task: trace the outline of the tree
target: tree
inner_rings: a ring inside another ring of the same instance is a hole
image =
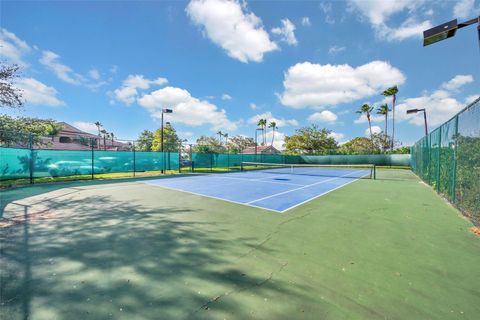
[[[193,146],[192,151],[196,153],[225,153],[226,149],[220,141],[214,137],[204,136],[200,136],[196,141],[196,145]]]
[[[0,144],[7,146],[17,145],[26,147],[29,146],[30,140],[30,136],[34,145],[39,145],[43,144],[41,137],[57,133],[62,129],[62,126],[53,120],[49,119],[43,119],[24,117],[11,117],[7,115],[0,115]]]
[[[171,152],[178,151],[180,141],[175,129],[173,127],[169,121],[164,125],[163,136],[163,150],[166,152]],[[152,142],[152,151],[161,151],[161,136],[162,130],[160,128],[155,131]]]
[[[275,121],[271,121],[273,122],[270,122],[268,127],[272,129],[272,140],[271,145],[273,146],[274,141],[275,131],[277,128],[276,122]]]
[[[110,134],[111,140],[111,144],[113,148],[114,145],[114,134],[112,131]]]
[[[364,154],[377,153],[379,152],[371,139],[364,137],[357,137],[352,139],[341,145],[339,149],[338,148],[338,153],[343,154]]]
[[[261,129],[262,127],[262,145],[265,145],[266,141],[265,129],[266,129],[267,124],[267,120],[265,119],[259,119],[258,123],[257,124]]]
[[[221,143],[223,135],[222,131],[218,131],[217,134],[219,138],[218,139],[220,143]]]
[[[294,135],[285,137],[285,149],[287,153],[294,154],[324,154],[337,148],[337,143],[334,138],[330,136],[331,131],[325,128],[320,129],[315,124],[308,127],[304,127],[296,130]]]
[[[357,113],[366,115],[369,127],[370,134],[371,140],[373,135],[373,133],[372,135],[371,120],[371,112],[373,109],[374,108],[367,104],[363,104],[357,112]]]
[[[144,130],[140,135],[137,140],[136,150],[141,151],[152,151],[152,146],[154,137],[154,133],[153,132],[148,130]]]
[[[18,78],[19,66],[15,64],[11,65],[8,65],[1,61],[0,66],[0,106],[14,109],[23,107],[24,103],[22,95],[23,91],[20,89],[15,87],[14,82],[15,78]]]
[[[255,142],[253,138],[240,135],[236,135],[238,136],[231,137],[228,142],[227,145],[229,152],[235,153],[239,153],[248,147],[252,147],[255,146]]]
[[[377,114],[384,115],[385,117],[385,129],[384,134],[387,135],[388,135],[388,130],[387,132],[388,126],[388,112],[391,111],[388,107],[388,104],[382,104],[377,110]]]
[[[389,88],[382,93],[383,96],[387,97],[392,96],[392,131],[391,148],[393,151],[395,132],[395,112],[396,94],[398,93],[398,89],[396,85]]]

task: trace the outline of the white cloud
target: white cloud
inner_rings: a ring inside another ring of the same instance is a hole
[[[274,135],[273,137],[273,132],[270,130],[268,130],[266,134],[266,139],[267,145],[270,145],[272,142],[272,138],[274,139],[273,141],[273,145],[276,149],[281,150],[285,149],[283,147],[283,146],[285,142],[285,134],[281,132],[277,131],[276,130]]]
[[[358,9],[364,16],[368,18],[378,37],[383,40],[394,41],[400,41],[412,37],[421,37],[423,31],[432,27],[432,23],[428,20],[421,22],[417,22],[413,16],[413,12],[424,4],[425,0],[384,0],[380,1],[372,0],[350,0],[351,7]],[[394,15],[403,11],[408,11],[410,16],[399,26],[391,27],[387,25],[388,20]]]
[[[23,61],[23,55],[31,51],[30,46],[24,41],[20,39],[13,33],[8,31],[7,29],[1,28],[0,31],[0,57],[7,59],[11,62],[23,67],[27,66],[27,63]]]
[[[466,84],[470,83],[474,80],[472,75],[458,75],[442,85],[442,88],[446,90],[456,90],[460,88]]]
[[[330,2],[321,2],[319,6],[320,8],[323,12],[325,16],[325,22],[329,24],[334,24],[335,22],[331,15],[332,11],[332,3]]]
[[[371,122],[374,123],[384,122],[385,120],[385,116],[372,114],[370,117]],[[355,121],[354,119],[354,123],[359,124],[368,122],[368,120],[365,114],[361,114]]]
[[[253,110],[256,110],[257,109],[257,105],[254,103],[250,103],[249,107]]]
[[[193,137],[193,132],[187,131],[178,131],[177,133],[179,137],[184,139],[185,138],[189,138]]]
[[[278,49],[277,45],[271,41],[268,34],[263,27],[261,19],[257,17],[254,13],[247,11],[245,2],[243,6],[236,0],[232,1],[220,0],[192,0],[188,5],[186,9],[187,14],[194,23],[201,28],[204,34],[214,43],[226,50],[228,55],[233,58],[245,63],[251,61],[262,62],[264,54]]]
[[[73,121],[73,126],[81,130],[89,133],[96,134],[98,133],[98,129],[96,125],[94,123],[90,122],[79,121],[75,121],[74,123]]]
[[[116,100],[121,102],[127,105],[134,103],[139,93],[138,89],[144,90],[149,89],[151,85],[163,85],[168,83],[168,79],[160,77],[156,79],[151,80],[146,78],[142,75],[129,75],[123,82],[121,87],[113,91],[113,94],[111,94]]]
[[[342,133],[332,132],[328,135],[333,138],[338,142],[339,142],[346,136]]]
[[[373,134],[377,134],[382,132],[382,129],[378,126],[372,126],[371,129]],[[370,129],[368,128],[366,128],[364,132],[364,135],[368,137],[370,137]]]
[[[480,94],[476,95],[471,95],[465,98],[465,104],[470,104],[474,102],[474,101],[480,97]]]
[[[383,24],[379,25],[376,29],[379,37],[385,40],[392,41],[399,41],[404,40],[408,38],[415,37],[419,38],[423,37],[423,31],[429,29],[433,27],[432,23],[429,21],[418,22],[412,19],[408,19],[399,26],[395,28],[391,28]]]
[[[303,17],[301,21],[302,26],[311,26],[311,24],[310,20],[308,16],[304,17]]]
[[[436,126],[441,124],[449,119],[463,108],[465,106],[456,99],[452,97],[450,92],[443,90],[438,90],[430,94],[423,94],[422,96],[413,98],[408,98],[404,100],[396,106],[396,118],[400,121],[407,121],[410,123],[423,126],[424,124],[423,113],[420,113],[407,115],[405,110],[412,109],[425,108],[427,113],[428,126]]]
[[[100,79],[100,74],[98,70],[94,68],[93,67],[90,71],[89,69],[89,75],[92,79],[96,80]]]
[[[474,12],[479,10],[475,10],[474,6],[475,4],[475,0],[459,0],[461,1],[457,1],[453,9],[454,16],[457,18],[462,18],[460,19],[469,18],[470,16],[474,17]]]
[[[49,69],[60,79],[68,83],[76,85],[80,84],[85,79],[81,75],[74,72],[70,67],[59,62],[58,61],[60,57],[59,55],[51,51],[47,50],[43,52],[42,56],[39,61]]]
[[[383,61],[374,61],[356,68],[346,64],[342,65],[324,65],[307,62],[297,64],[289,68],[285,74],[284,85],[284,92],[279,96],[281,103],[287,106],[295,108],[304,108],[308,107],[317,108],[323,108],[329,105],[335,105],[354,101],[380,93],[384,89],[393,85],[400,85],[404,83],[405,77],[400,70]]]
[[[316,112],[310,115],[308,118],[309,121],[322,122],[326,122],[333,123],[337,120],[338,116],[334,113],[328,110],[323,110],[325,111],[317,112]]]
[[[282,26],[280,27],[272,28],[271,32],[274,34],[281,36],[281,41],[283,41],[290,45],[295,46],[298,44],[294,31],[296,29],[294,24],[288,19],[283,19],[281,20]]]
[[[228,94],[223,94],[221,98],[223,100],[232,100],[232,97]]]
[[[26,100],[26,104],[38,105],[57,106],[61,106],[65,104],[65,103],[57,98],[58,93],[56,89],[48,86],[37,80],[32,78],[22,78],[17,80],[17,87],[24,91],[22,94],[24,99]]]
[[[296,126],[298,125],[298,121],[294,119],[275,118],[271,112],[266,112],[264,113],[255,115],[248,120],[248,123],[256,125],[260,119],[266,119],[267,121],[267,126],[270,122],[274,121],[278,127],[283,127],[291,125],[292,126]]]
[[[226,130],[233,131],[237,129],[237,124],[229,120],[225,110],[219,110],[217,106],[205,100],[201,100],[192,96],[187,90],[170,86],[152,92],[143,96],[138,99],[138,104],[146,109],[154,119],[160,119],[161,115],[161,109],[167,107],[173,109],[173,113],[166,115],[167,119],[174,122],[181,123],[191,126],[198,126],[208,124],[212,126],[212,130]]]
[[[329,48],[328,53],[330,55],[335,55],[339,53],[344,51],[347,48],[343,47],[334,45]]]

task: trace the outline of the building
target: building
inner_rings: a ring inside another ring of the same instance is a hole
[[[248,147],[241,151],[243,152],[240,153],[245,154],[256,154],[254,153],[261,154],[280,154],[281,152],[277,149],[274,147],[270,145],[266,146],[257,146],[255,149],[255,146]]]
[[[96,135],[85,132],[65,122],[59,122],[59,125],[63,126],[59,133],[53,136],[43,137],[41,138],[42,143],[33,147],[37,149],[62,150],[91,150],[93,142],[94,149],[99,150],[108,150],[112,151],[129,150],[130,146],[129,144],[120,142],[110,138],[109,139]]]

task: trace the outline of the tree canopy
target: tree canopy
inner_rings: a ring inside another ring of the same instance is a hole
[[[13,117],[6,115],[0,115],[0,142],[2,145],[11,146],[16,144],[24,146],[28,146],[31,134],[33,144],[37,144],[41,143],[41,136],[56,135],[63,127],[55,121],[50,119],[42,119],[30,117]]]
[[[23,91],[15,86],[14,81],[19,75],[19,66],[15,64],[9,65],[4,62],[0,62],[0,106],[10,108],[21,108],[24,103],[22,95]]]
[[[324,128],[320,129],[315,124],[310,126],[297,129],[293,135],[285,137],[285,152],[291,154],[323,154],[327,153],[331,150],[335,150],[337,147],[337,143],[331,135],[331,130]]]
[[[180,142],[178,135],[177,136],[176,131],[171,124],[172,123],[167,122],[164,126],[163,131],[163,150],[170,152],[178,151]],[[152,142],[151,151],[161,151],[161,135],[162,131],[160,127],[154,133]]]

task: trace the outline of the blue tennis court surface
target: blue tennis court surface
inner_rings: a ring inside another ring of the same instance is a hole
[[[265,171],[259,170],[216,174],[196,175],[173,178],[165,178],[154,180],[144,181],[144,183],[151,185],[237,203],[261,208],[278,212],[283,212],[348,184],[370,174],[370,169],[356,169],[304,168],[301,172],[291,173],[285,168],[279,168]]]

